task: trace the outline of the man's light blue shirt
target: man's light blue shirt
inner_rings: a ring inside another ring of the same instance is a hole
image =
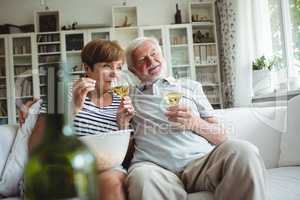
[[[131,94],[131,96],[136,112],[133,122],[135,127],[135,132],[134,136],[135,140],[135,151],[132,164],[139,162],[146,161],[154,163],[173,172],[179,172],[183,170],[186,165],[192,161],[205,155],[211,151],[214,146],[212,145],[204,138],[191,131],[179,129],[174,122],[170,122],[165,115],[167,105],[164,99],[164,94],[168,91],[175,89],[183,94],[183,95],[179,103],[190,108],[194,115],[204,117],[213,117],[213,109],[203,91],[200,83],[195,81],[182,79],[178,80],[170,79],[159,79],[149,87],[145,88],[142,90],[136,88]]]

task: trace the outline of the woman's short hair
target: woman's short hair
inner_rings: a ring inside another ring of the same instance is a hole
[[[133,51],[134,51],[143,44],[143,43],[148,41],[155,45],[155,46],[161,54],[162,52],[161,48],[159,44],[159,43],[156,38],[150,37],[141,37],[134,39],[129,45],[126,49],[126,58],[127,66],[130,71],[135,67],[133,61],[132,57]]]
[[[81,55],[81,61],[93,70],[93,68],[96,63],[103,62],[111,62],[115,61],[122,60],[124,61],[125,57],[125,53],[124,51],[119,44],[115,41],[103,40],[99,39],[95,39],[86,44],[82,50]]]

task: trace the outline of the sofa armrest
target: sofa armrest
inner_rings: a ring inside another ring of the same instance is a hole
[[[2,176],[2,172],[12,145],[16,135],[18,127],[18,125],[1,125],[0,128],[0,177]]]
[[[277,167],[278,165],[280,149],[281,133],[285,132],[286,126],[286,107],[263,107],[259,108],[238,108],[218,110],[216,112],[217,117],[219,118],[221,122],[226,128],[230,138],[235,138],[247,140],[257,146],[264,160],[266,167],[269,168]]]

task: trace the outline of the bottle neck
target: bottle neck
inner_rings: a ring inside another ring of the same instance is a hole
[[[44,141],[55,140],[59,139],[58,138],[63,136],[64,117],[64,115],[62,114],[42,114],[42,118],[41,122],[43,127],[43,134]]]

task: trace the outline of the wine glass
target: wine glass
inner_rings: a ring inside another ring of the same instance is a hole
[[[129,95],[129,83],[124,74],[123,73],[119,73],[121,74],[118,74],[116,78],[111,82],[112,92],[116,94],[122,98]]]
[[[177,106],[179,103],[183,95],[181,91],[179,86],[175,85],[170,85],[169,87],[165,89],[163,96],[163,97],[165,101],[168,106]]]

